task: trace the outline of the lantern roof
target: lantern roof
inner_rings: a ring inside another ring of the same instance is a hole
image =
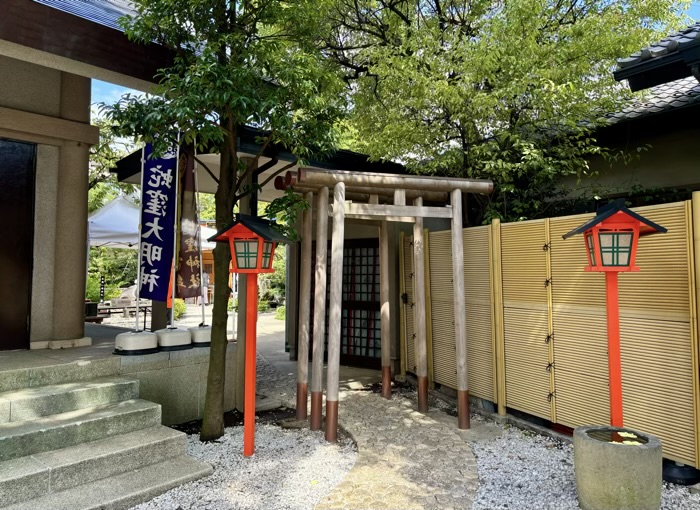
[[[567,239],[572,236],[577,234],[581,234],[617,214],[621,213],[630,217],[636,220],[640,223],[639,235],[641,236],[656,233],[666,233],[667,229],[632,211],[624,205],[625,200],[622,198],[611,202],[600,208],[594,218],[564,235],[562,239]]]
[[[243,214],[235,214],[233,222],[226,227],[209,238],[208,241],[223,242],[228,242],[230,235],[226,235],[230,232],[233,234],[246,232],[246,230],[260,237],[266,241],[272,241],[276,243],[289,243],[293,241],[282,234],[272,226],[276,224],[264,219]]]

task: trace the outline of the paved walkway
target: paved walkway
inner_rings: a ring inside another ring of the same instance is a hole
[[[415,411],[415,400],[397,394],[389,401],[372,392],[361,389],[366,382],[376,382],[380,378],[377,371],[345,369],[341,384],[339,419],[341,426],[353,436],[358,446],[358,460],[346,479],[323,501],[315,508],[319,510],[334,509],[470,509],[478,487],[476,460],[470,446],[470,441],[500,435],[500,428],[475,419],[471,431],[458,431],[456,419],[437,409],[435,400],[431,399],[431,412],[425,415]],[[260,332],[259,345],[258,392],[274,398],[279,398],[289,406],[294,407],[295,363],[290,362],[274,332],[275,324],[260,320],[258,327]]]

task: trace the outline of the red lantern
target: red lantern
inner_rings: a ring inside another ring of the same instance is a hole
[[[290,240],[275,230],[270,222],[250,216],[237,214],[233,223],[210,238],[209,241],[226,242],[230,244],[232,259],[232,273],[247,273],[246,304],[246,331],[244,405],[244,456],[251,456],[254,452],[256,363],[256,329],[258,298],[257,273],[274,273],[273,264],[274,252],[278,243],[290,242]]]
[[[289,242],[290,240],[275,230],[268,221],[250,216],[239,214],[233,223],[213,236],[208,240],[219,242],[229,242],[232,256],[232,273],[270,273],[274,271],[272,266],[275,248],[279,242]]]
[[[657,233],[665,233],[667,229],[643,217],[624,206],[624,199],[620,199],[601,208],[593,219],[563,236],[564,240],[576,234],[584,234],[588,264],[585,270],[592,272],[604,272],[606,276],[606,292],[610,409],[610,424],[617,427],[623,427],[622,383],[620,341],[618,283],[618,272],[637,272],[640,268],[635,265],[638,241],[640,236]]]

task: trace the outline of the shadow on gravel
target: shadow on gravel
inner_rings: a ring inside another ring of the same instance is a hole
[[[276,425],[285,420],[294,419],[296,410],[286,407],[279,408],[267,411],[261,411],[256,413],[256,424],[274,424]],[[171,425],[170,428],[183,432],[189,435],[198,434],[201,432],[202,419],[176,425]],[[243,413],[234,410],[224,414],[224,425],[226,428],[239,426],[243,426]]]

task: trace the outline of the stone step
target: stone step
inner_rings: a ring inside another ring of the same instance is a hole
[[[185,434],[164,426],[157,426],[74,446],[19,458],[0,463],[0,505],[8,505],[68,489],[86,483],[113,476],[182,455],[185,450],[186,440]]]
[[[113,356],[83,360],[62,359],[61,351],[56,351],[55,358],[43,357],[29,361],[19,361],[20,368],[14,368],[4,369],[0,366],[0,392],[32,387],[88,380],[107,376],[118,375],[120,368],[120,361],[117,356]]]
[[[45,416],[116,402],[138,398],[139,394],[139,385],[138,380],[110,376],[92,380],[13,390],[0,393],[0,423],[12,422],[29,420]]]
[[[180,456],[111,477],[81,485],[7,507],[3,510],[103,510],[117,510],[126,509],[150,499],[176,486],[207,476],[213,472],[211,465],[185,456]]]
[[[139,399],[133,399],[120,402],[76,410],[44,417],[33,420],[0,424],[0,462],[67,447],[154,426],[161,424],[161,405]]]

